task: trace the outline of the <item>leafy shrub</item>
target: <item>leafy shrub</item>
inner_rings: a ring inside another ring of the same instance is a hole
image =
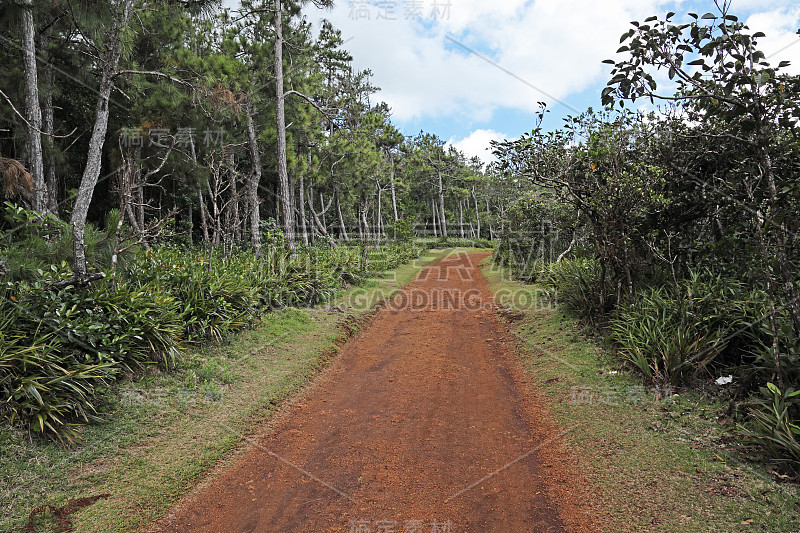
[[[530,276],[534,276],[539,284],[548,291],[551,299],[569,309],[589,318],[600,316],[608,309],[613,293],[613,289],[606,279],[605,296],[605,301],[602,300],[601,279],[601,269],[599,261],[592,259],[576,258],[548,264],[534,263]]]
[[[266,246],[259,257],[244,249],[210,260],[207,251],[164,245],[133,253],[117,273],[86,288],[54,288],[53,282],[72,277],[67,263],[53,264],[45,269],[26,267],[26,279],[15,279],[0,286],[0,419],[40,432],[74,438],[74,422],[95,419],[95,395],[124,372],[132,372],[153,361],[170,370],[179,363],[179,349],[182,341],[199,342],[208,339],[220,339],[227,333],[244,327],[264,312],[277,307],[314,305],[330,298],[345,285],[361,283],[369,273],[391,269],[419,255],[421,248],[411,243],[397,243],[378,250],[363,250],[359,247],[310,246],[293,255],[282,246]],[[269,229],[271,237],[280,241],[281,235]],[[52,250],[46,242],[42,249]]]
[[[40,433],[73,440],[76,436],[74,421],[79,420],[86,422],[96,419],[95,408],[92,400],[97,391],[106,386],[116,373],[113,363],[94,364],[81,361],[74,351],[64,350],[53,336],[36,333],[31,337],[28,332],[17,330],[18,316],[11,300],[4,298],[0,303],[0,405],[0,419],[10,424],[20,424]]]
[[[773,383],[768,383],[767,387],[761,387],[761,393],[766,399],[756,399],[756,407],[750,411],[750,424],[738,426],[739,432],[745,439],[746,443],[755,447],[763,458],[782,470],[787,471],[795,475],[800,475],[800,391],[790,387],[783,391]]]
[[[255,316],[258,300],[257,291],[248,283],[244,272],[234,267],[228,268],[224,259],[211,262],[199,251],[188,251],[166,246],[159,246],[130,261],[125,278],[141,291],[160,286],[176,301],[181,312],[181,320],[184,325],[184,334],[188,340],[199,341],[210,337],[218,340],[228,331],[243,327]]]
[[[177,346],[182,334],[182,318],[176,301],[170,294],[151,284],[139,287],[109,279],[97,284],[90,289],[81,289],[70,286],[60,290],[53,290],[43,281],[31,283],[21,282],[15,286],[14,297],[16,309],[15,326],[30,336],[47,335],[60,345],[63,352],[69,352],[84,364],[107,364],[130,371],[146,361],[159,361],[166,367],[173,367],[177,354]],[[62,263],[60,277],[69,269]]]
[[[72,256],[72,233],[69,224],[51,215],[46,215],[20,207],[5,201],[2,220],[0,224],[3,232],[0,236],[0,275],[8,281],[28,280],[33,281],[39,278],[39,271],[47,271],[51,265],[71,260]],[[113,248],[113,234],[102,231],[88,223],[85,229],[85,237],[87,261],[99,271],[109,267]]]
[[[640,292],[631,308],[618,309],[610,325],[611,338],[619,344],[621,357],[635,366],[648,381],[682,384],[714,363],[726,368],[741,362],[759,341],[757,332],[751,327],[762,315],[763,295],[756,291],[749,291],[737,280],[705,272],[691,274],[687,279],[681,280],[678,287],[672,286],[648,289]]]
[[[454,248],[458,247],[471,248],[483,248],[492,249],[496,247],[497,243],[488,239],[478,238],[463,238],[451,236],[447,237],[430,238],[417,239],[416,243],[427,248]]]

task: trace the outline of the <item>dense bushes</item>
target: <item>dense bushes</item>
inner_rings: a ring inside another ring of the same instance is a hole
[[[627,361],[633,364],[649,381],[682,385],[704,372],[708,378],[709,367],[716,366],[722,371],[734,371],[750,360],[761,344],[769,339],[769,332],[763,332],[759,322],[766,312],[766,297],[757,290],[749,290],[738,280],[704,272],[691,274],[676,285],[669,285],[640,291],[632,305],[619,308],[610,323],[611,338],[620,346],[619,354]]]
[[[554,263],[535,262],[528,269],[530,275],[535,277],[536,281],[546,289],[552,300],[581,315],[588,319],[600,316],[608,309],[613,290],[606,277],[605,281],[601,274],[602,268],[598,261],[593,259],[577,258]]]
[[[731,392],[743,403],[749,405],[749,415],[740,420],[737,431],[743,438],[743,443],[780,471],[800,476],[800,392],[792,384],[800,383],[800,346],[793,335],[791,322],[786,313],[779,314],[776,326],[781,336],[779,361],[786,386],[782,389],[773,383],[778,375],[774,353],[767,295],[764,290],[734,278],[706,270],[690,273],[676,283],[659,281],[639,288],[632,303],[616,306],[613,287],[608,284],[602,289],[599,263],[596,259],[576,258],[554,263],[535,261],[512,263],[515,275],[544,288],[552,300],[605,330],[622,360],[638,371],[647,383],[659,386],[684,387],[700,386],[704,388],[718,376],[731,374],[737,385]],[[507,254],[494,260],[508,264],[514,257]],[[755,399],[747,401],[747,394],[756,391]],[[599,296],[603,293],[607,295],[604,304]],[[769,387],[758,387],[767,382]]]
[[[257,256],[248,251],[235,251],[211,259],[208,251],[163,244],[147,250],[132,251],[116,271],[85,289],[70,285],[59,289],[55,282],[72,276],[67,263],[40,268],[60,245],[61,234],[54,230],[47,239],[34,233],[21,240],[35,242],[38,250],[25,258],[19,250],[20,232],[2,248],[1,258],[13,257],[14,268],[4,276],[0,303],[0,419],[43,433],[72,439],[75,434],[73,423],[95,419],[95,397],[119,377],[153,363],[170,370],[180,363],[179,350],[184,345],[222,337],[249,324],[261,314],[276,307],[313,305],[327,300],[345,285],[354,284],[377,272],[390,269],[419,255],[421,248],[413,244],[391,244],[377,250],[343,246],[336,249],[325,246],[308,247],[293,255],[279,245],[266,248]]]
[[[748,443],[756,448],[759,453],[775,466],[796,476],[800,476],[800,408],[800,391],[790,387],[783,391],[771,382],[765,387],[761,388],[762,396],[769,399],[758,399],[755,406],[751,411],[751,423],[738,428]]]

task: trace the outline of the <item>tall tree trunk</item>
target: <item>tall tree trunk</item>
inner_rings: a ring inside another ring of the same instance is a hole
[[[486,201],[487,217],[487,222],[489,230],[489,234],[490,240],[494,240],[495,238],[494,231],[491,222],[491,215],[489,199],[487,198],[484,200]]]
[[[48,61],[44,66],[44,92],[42,100],[42,113],[43,125],[42,130],[45,134],[44,139],[44,177],[46,192],[46,212],[56,214],[58,210],[58,189],[56,173],[55,144],[53,140],[54,128],[53,87],[53,68],[52,63]],[[42,35],[40,42],[41,57],[47,57],[47,47],[48,39],[46,35]]]
[[[87,278],[87,263],[85,253],[85,225],[89,208],[101,169],[102,152],[108,127],[110,94],[114,86],[114,78],[121,54],[121,37],[130,20],[133,0],[120,0],[114,4],[114,15],[106,46],[95,114],[95,121],[90,139],[86,165],[77,194],[71,218],[73,229],[73,247],[74,255],[73,270],[76,278],[82,281]]]
[[[380,246],[381,238],[383,230],[382,225],[382,194],[383,190],[378,184],[377,218],[376,223],[377,228],[376,239],[376,246]]]
[[[390,150],[389,154],[391,167],[390,174],[391,197],[392,203],[393,215],[393,219],[395,223],[399,220],[397,206],[396,198],[395,177],[395,170],[394,157],[392,152]]]
[[[434,237],[438,237],[439,235],[437,223],[438,215],[435,199],[431,198],[432,217],[433,223],[433,227]]]
[[[361,221],[363,225],[363,231],[362,236],[363,242],[365,247],[369,245],[371,240],[371,234],[367,218],[367,213],[369,209],[369,202],[365,202],[361,208]]]
[[[444,195],[442,175],[441,171],[437,167],[438,181],[439,209],[440,213],[440,232],[443,237],[447,238],[447,230],[445,208]]]
[[[459,220],[460,236],[462,239],[465,238],[464,222],[463,217],[463,202],[460,198],[459,201]]]
[[[481,226],[479,210],[478,201],[475,192],[474,185],[471,190],[471,194],[473,198],[474,202],[475,211],[476,219],[476,225],[477,229],[476,230],[477,238],[480,239],[481,237]]]
[[[274,0],[274,7],[275,11],[274,22],[275,43],[274,48],[274,64],[276,83],[276,111],[277,125],[278,165],[279,190],[283,220],[284,231],[288,246],[293,253],[295,249],[295,242],[294,207],[291,200],[291,190],[289,180],[287,162],[287,149],[285,115],[285,96],[283,65],[282,4],[282,0]]]
[[[36,60],[35,31],[33,17],[32,0],[24,0],[21,13],[23,65],[26,125],[26,145],[28,169],[33,178],[34,184],[34,193],[32,197],[32,208],[37,211],[43,212],[47,211],[47,191],[44,176],[44,171],[41,134],[42,122],[42,116],[39,98],[37,64]]]
[[[208,216],[205,204],[205,201],[201,187],[198,187],[197,191],[199,204],[199,214],[201,221],[201,225],[204,243],[208,244],[210,240],[208,225]]]
[[[360,203],[357,207],[357,216],[359,235],[359,239],[364,243],[364,236],[365,230],[364,226],[366,222],[362,223],[362,206]]]
[[[335,201],[338,219],[339,224],[342,238],[347,242],[349,240],[344,221],[341,207],[340,196],[337,188],[334,193],[335,195]]]
[[[325,216],[326,211],[324,208],[325,205],[324,200],[323,194],[324,193],[320,192],[320,198],[321,208],[323,209],[322,216],[321,214],[322,218],[321,220],[323,225],[327,228],[327,224]],[[311,198],[312,202],[312,207],[313,205],[313,195]]]
[[[305,195],[305,174],[300,172],[299,181],[299,191],[300,221],[303,242],[305,246],[309,246],[309,241],[308,230],[306,220]],[[310,152],[307,154],[308,168],[311,166],[311,155]]]
[[[248,141],[251,163],[251,170],[247,185],[247,195],[249,200],[250,210],[250,220],[251,246],[256,254],[260,253],[261,246],[260,223],[260,205],[258,193],[262,172],[262,167],[258,142],[252,111],[252,107],[249,107],[247,117]]]

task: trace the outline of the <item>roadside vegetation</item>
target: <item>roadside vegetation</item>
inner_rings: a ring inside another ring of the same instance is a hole
[[[0,5],[3,71],[0,75],[0,125],[6,133],[0,141],[0,393],[0,423],[68,443],[80,440],[76,424],[87,424],[102,416],[98,401],[114,383],[157,366],[166,372],[180,367],[182,350],[221,340],[273,309],[311,306],[330,300],[339,291],[416,257],[424,246],[487,245],[500,228],[502,176],[428,132],[406,137],[392,124],[390,107],[376,99],[370,71],[356,71],[339,30],[329,22],[308,23],[329,1],[245,1],[230,9],[215,1],[170,2],[115,0],[111,2],[25,2]]]
[[[361,283],[332,293],[323,306],[273,308],[248,318],[247,325],[235,334],[224,334],[218,341],[185,344],[169,371],[158,363],[141,363],[136,372],[120,372],[107,382],[101,394],[93,396],[97,419],[72,429],[81,437],[76,445],[64,445],[56,440],[37,438],[38,432],[16,424],[0,428],[0,469],[5,488],[0,492],[3,514],[0,530],[16,531],[25,526],[33,509],[41,505],[64,506],[78,498],[110,494],[70,517],[76,531],[131,531],[162,515],[211,470],[250,444],[250,438],[266,430],[271,419],[294,400],[299,391],[335,356],[339,346],[366,324],[378,305],[400,287],[409,282],[421,267],[441,256],[444,251],[435,251],[391,270],[361,274]],[[32,523],[40,531],[50,531],[57,526],[53,513],[46,508]]]
[[[728,406],[722,417],[728,420],[726,438],[736,442],[739,457],[760,461],[776,480],[796,483],[800,474],[800,329],[798,213],[800,209],[800,146],[796,132],[800,115],[800,77],[782,73],[787,64],[770,65],[757,45],[763,34],[743,24],[720,3],[720,12],[676,17],[674,13],[637,22],[622,37],[611,79],[602,96],[607,108],[567,118],[561,128],[548,131],[541,125],[518,141],[495,144],[503,168],[522,182],[520,197],[508,210],[496,260],[525,282],[535,283],[564,309],[575,313],[609,340],[618,365],[637,374],[645,386],[702,393]],[[675,93],[659,93],[658,76],[665,73],[677,88]],[[651,112],[631,112],[624,106],[648,102],[663,104]]]
[[[532,390],[566,432],[563,438],[571,452],[578,481],[591,489],[595,515],[607,531],[632,532],[644,531],[676,533],[754,531],[793,533],[800,521],[800,493],[796,486],[741,454],[736,429],[737,414],[731,411],[730,398],[720,386],[710,383],[692,388],[678,387],[643,380],[641,375],[620,357],[614,344],[583,318],[563,304],[553,306],[547,286],[514,280],[511,271],[488,260],[481,265],[509,327],[519,340],[520,360],[534,384]]]

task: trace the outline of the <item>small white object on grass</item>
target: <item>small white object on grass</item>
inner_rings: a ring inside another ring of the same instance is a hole
[[[732,383],[733,379],[733,375],[730,375],[726,376],[720,377],[714,382],[718,385],[726,385]]]

